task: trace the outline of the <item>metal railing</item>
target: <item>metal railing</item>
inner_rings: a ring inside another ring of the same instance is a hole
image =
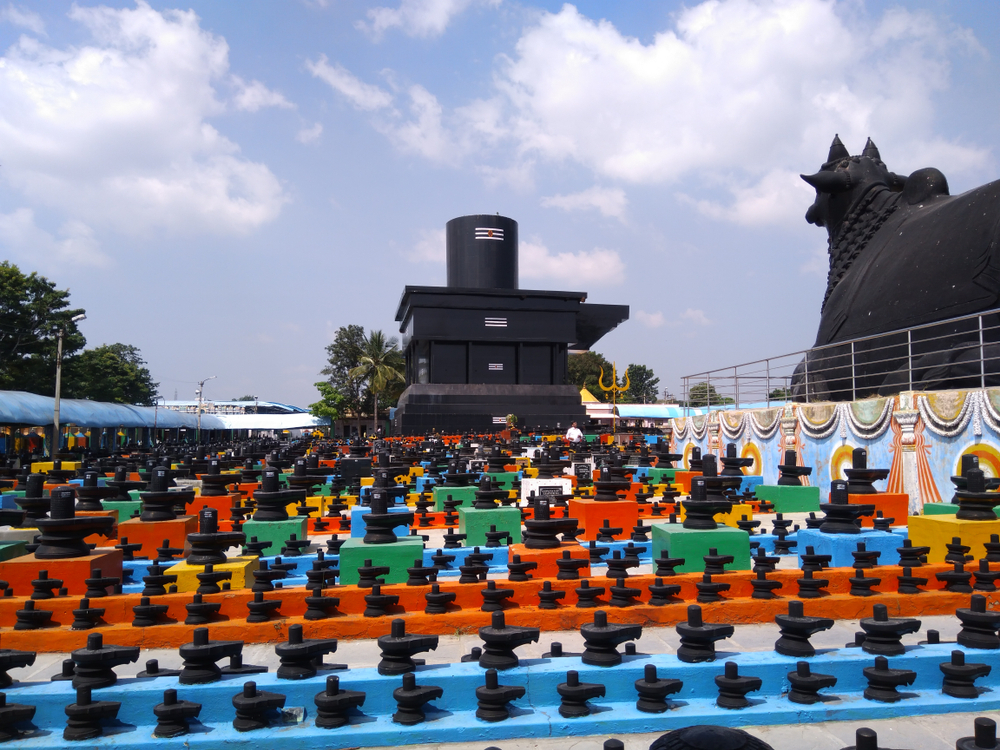
[[[999,308],[980,313],[849,340],[728,367],[687,375],[682,378],[683,402],[684,407],[734,408],[765,407],[775,403],[856,400],[877,396],[886,396],[908,390],[938,390],[1000,386],[1000,312]]]

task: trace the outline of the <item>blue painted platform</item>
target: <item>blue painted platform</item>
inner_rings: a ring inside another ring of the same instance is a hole
[[[853,567],[854,559],[851,552],[856,550],[858,542],[864,542],[868,550],[877,550],[881,553],[877,565],[896,565],[899,561],[899,555],[896,549],[902,546],[907,536],[907,527],[896,527],[890,532],[867,530],[857,534],[826,534],[814,529],[800,529],[797,533],[798,546],[794,549],[799,556],[799,564],[801,568],[801,555],[805,552],[807,546],[813,546],[816,554],[827,554],[832,555],[831,567]]]

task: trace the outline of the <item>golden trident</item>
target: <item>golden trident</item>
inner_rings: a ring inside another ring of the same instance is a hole
[[[612,363],[612,384],[606,387],[603,382],[603,365],[600,369],[600,375],[598,384],[603,391],[612,393],[613,413],[613,435],[617,433],[616,425],[617,419],[616,406],[617,394],[627,392],[630,387],[628,369],[626,369],[624,385],[620,386],[618,385],[616,369],[616,364]]]

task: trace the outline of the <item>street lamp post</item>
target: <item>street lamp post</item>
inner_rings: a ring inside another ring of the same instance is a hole
[[[59,328],[57,335],[57,351],[55,384],[54,405],[54,425],[53,438],[49,450],[50,457],[54,457],[60,442],[60,403],[61,381],[61,361],[63,345],[63,340],[65,332],[65,324]],[[82,313],[71,318],[70,323],[76,323],[86,319],[86,315]]]
[[[163,400],[165,405],[165,398],[162,396],[156,396],[154,400],[154,417],[153,434],[152,438],[151,445],[155,444],[156,439],[156,435],[158,415],[158,409],[159,401]]]
[[[201,428],[202,406],[204,384],[208,381],[217,377],[218,376],[211,376],[205,379],[204,379],[198,383],[199,387],[197,391],[198,399],[197,430],[197,434],[196,439],[199,446],[201,445]]]

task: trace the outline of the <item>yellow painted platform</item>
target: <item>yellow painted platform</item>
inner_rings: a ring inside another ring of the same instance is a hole
[[[931,550],[927,557],[929,563],[942,563],[947,553],[946,544],[951,542],[954,537],[959,537],[963,544],[971,547],[970,553],[977,561],[987,554],[983,543],[989,541],[992,534],[1000,534],[1000,519],[993,521],[974,521],[960,520],[952,515],[933,515],[931,516],[910,516],[908,520],[908,536],[914,546],[928,546]]]
[[[306,506],[317,508],[317,510],[311,512],[309,517],[318,517],[324,515],[327,511],[330,500],[328,496],[307,496],[306,501]],[[286,511],[290,517],[297,517],[298,503],[291,503],[286,506]]]
[[[226,571],[231,572],[230,587],[234,590],[246,588],[253,578],[252,571],[259,569],[259,558],[251,556],[230,557],[225,564],[213,566],[215,571]],[[185,560],[169,567],[169,575],[177,575],[177,586],[178,592],[195,592],[200,584],[195,575],[204,571],[204,566],[190,566]]]
[[[50,461],[46,462],[35,462],[31,464],[31,472],[44,474],[54,469],[54,462]],[[79,461],[67,461],[63,460],[61,464],[63,470],[79,470],[82,465]]]

